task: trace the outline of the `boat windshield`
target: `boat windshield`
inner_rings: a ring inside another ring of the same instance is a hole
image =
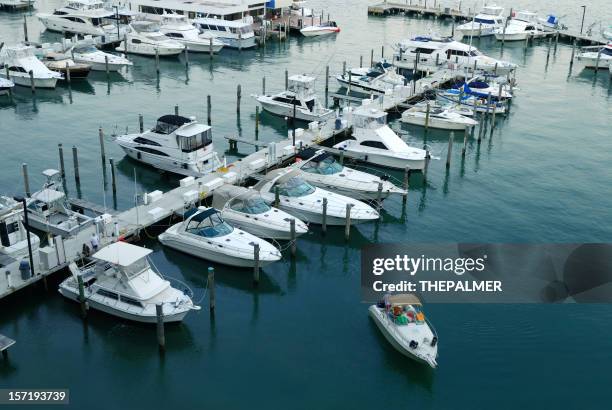
[[[210,128],[198,134],[188,136],[177,136],[182,152],[189,153],[205,147],[212,143],[212,129]]]
[[[474,22],[476,23],[487,24],[491,24],[491,25],[495,23],[494,20],[490,19],[488,19],[476,17],[475,19],[474,17]]]
[[[287,181],[282,183],[278,185],[279,189],[279,194],[283,196],[294,197],[300,197],[308,195],[314,192],[315,188],[299,177],[293,177]],[[274,189],[271,190],[274,191]]]
[[[150,267],[146,258],[144,258],[135,262],[128,266],[122,267],[123,272],[124,272],[128,279],[131,279]]]
[[[186,230],[189,233],[208,238],[221,237],[229,234],[233,231],[233,227],[225,222],[216,211],[203,219],[197,218],[197,215],[190,221]]]
[[[336,162],[333,157],[330,156],[318,162],[310,161],[303,166],[302,170],[309,173],[326,175],[330,175],[338,173],[342,171],[343,166]]]
[[[270,211],[271,207],[260,197],[256,196],[245,200],[237,200],[233,202],[230,206],[234,211],[250,214],[261,214]]]
[[[92,45],[85,45],[87,46],[83,46],[75,47],[74,52],[75,50],[75,53],[87,54],[88,53],[94,53],[98,51],[96,47]]]

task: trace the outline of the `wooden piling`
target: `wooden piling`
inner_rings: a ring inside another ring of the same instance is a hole
[[[288,71],[286,68],[285,73],[285,90],[288,90]]]
[[[449,168],[451,163],[452,150],[454,139],[454,131],[451,131],[449,137],[448,147],[447,151],[446,168]]]
[[[185,46],[184,52],[185,56],[185,65],[187,69],[189,66],[189,61],[188,46]]]
[[[344,150],[341,150],[340,153],[339,161],[340,165],[343,165],[344,159]]]
[[[570,61],[570,67],[573,66],[575,53],[576,41],[576,39],[574,39],[572,43],[572,49]]]
[[[210,127],[211,123],[211,108],[212,110],[211,101],[211,95],[207,95],[207,123]]]
[[[26,196],[30,198],[31,194],[29,182],[28,167],[27,163],[22,163],[22,171],[24,182],[24,188]]]
[[[108,55],[105,55],[105,68],[106,76],[108,77],[110,73],[109,64]]]
[[[265,95],[266,93],[266,79],[265,75],[262,79],[262,95]]]
[[[374,51],[375,50],[371,49],[371,61],[370,66],[371,68],[374,64],[373,65],[374,61]],[[344,70],[343,71],[344,73]]]
[[[82,279],[82,274],[77,274],[77,279],[79,295],[79,300],[82,319],[86,319],[87,317],[87,304],[85,296],[83,278]]]
[[[157,340],[160,351],[164,352],[165,348],[165,333],[164,324],[163,303],[157,303],[156,306],[157,330]]]
[[[405,191],[402,198],[402,202],[406,204],[408,194],[409,186],[409,180],[411,171],[409,166],[406,166],[404,171],[403,188]]]
[[[28,30],[27,25],[26,15],[24,15],[23,18],[23,23],[24,35],[24,39],[26,43],[29,42],[28,34]]]
[[[290,222],[290,241],[291,257],[295,259],[296,251],[296,222],[295,218],[291,218],[289,222]]]
[[[60,174],[63,181],[65,178],[65,165],[64,160],[63,147],[61,143],[58,144],[59,161],[60,169]]]
[[[382,207],[382,197],[383,183],[381,182],[378,183],[377,192],[377,210],[379,213]]]
[[[353,205],[354,204],[347,203],[346,206],[345,227],[345,240],[349,241],[350,236],[351,220],[351,209]]]
[[[360,55],[359,66],[361,69],[363,66],[363,57],[364,56]]]
[[[215,292],[214,267],[209,267],[208,270],[208,282],[209,302],[209,306],[211,314],[213,314],[215,310],[216,297]]]
[[[114,159],[112,158],[109,159],[111,174],[111,181],[113,197],[116,197],[116,176]]]
[[[328,201],[327,197],[323,197],[322,212],[322,233],[326,235],[327,229],[327,217]]]
[[[144,128],[143,115],[141,114],[139,114],[139,127],[140,133],[142,133],[144,132]]]
[[[257,139],[259,132],[259,127],[260,115],[259,106],[256,106],[255,119],[255,139]]]
[[[346,61],[343,61],[342,66],[342,74],[345,75],[346,73]]]
[[[79,163],[78,160],[78,151],[76,146],[72,146],[73,160],[73,165],[74,167],[75,181],[78,188],[80,185]]]
[[[67,61],[65,65],[66,75],[66,80],[69,85],[71,82],[71,70],[68,62]]]
[[[156,72],[159,76],[160,71],[159,62],[160,64],[159,57],[159,51],[157,47],[155,50],[155,62]]]
[[[31,91],[33,95],[36,91],[35,82],[33,74],[33,70],[30,70],[29,72],[29,76],[31,84]]]
[[[427,131],[429,127],[430,110],[430,106],[429,101],[426,106],[425,121],[425,130]]]
[[[104,137],[103,130],[100,126],[99,131],[99,140],[100,150],[101,156],[102,166],[103,170],[105,168],[106,160],[105,152]]]
[[[279,206],[280,202],[279,187],[277,186],[275,186],[274,191],[275,197],[274,202],[274,206],[277,207]]]
[[[177,105],[175,105],[174,110],[176,116],[180,115],[179,114],[179,106]]]
[[[253,280],[254,286],[258,286],[260,279],[260,246],[257,242],[254,245],[254,261]]]
[[[381,47],[381,59],[384,59],[385,52],[385,48],[383,44]]]
[[[462,157],[465,157],[467,148],[468,135],[469,133],[468,128],[470,128],[466,126],[464,130],[464,138],[462,150]]]

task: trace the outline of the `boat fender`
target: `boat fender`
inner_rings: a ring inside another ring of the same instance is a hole
[[[414,340],[411,340],[409,344],[409,347],[413,349],[416,349],[418,346],[418,342]]]
[[[434,336],[431,341],[430,346],[433,347],[436,345],[438,340],[436,336]]]

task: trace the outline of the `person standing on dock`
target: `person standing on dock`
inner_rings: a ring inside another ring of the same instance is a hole
[[[90,241],[92,249],[92,253],[94,253],[98,250],[99,246],[99,239],[96,233],[94,232],[91,237]]]

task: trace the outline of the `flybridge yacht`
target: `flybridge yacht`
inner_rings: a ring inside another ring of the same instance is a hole
[[[352,138],[336,144],[334,148],[345,151],[346,156],[375,165],[405,170],[407,166],[412,170],[420,170],[424,168],[427,154],[425,150],[408,146],[386,123],[387,113],[370,107],[366,105],[352,113],[353,123],[353,131]]]
[[[383,200],[393,194],[405,194],[404,190],[397,187],[386,179],[364,172],[347,167],[337,162],[332,155],[322,150],[317,151],[311,148],[307,148],[299,152],[295,157],[300,160],[293,167],[301,171],[301,177],[309,183],[315,186],[357,199],[364,200]],[[379,186],[382,188],[379,194]]]
[[[211,18],[196,18],[194,21],[195,26],[201,30],[203,34],[209,33],[215,36],[229,48],[246,49],[252,48],[256,46],[255,36],[252,24],[242,21],[234,21]]]
[[[115,50],[128,53],[152,56],[158,55],[161,56],[175,56],[182,53],[184,49],[184,45],[167,37],[160,31],[160,27],[157,23],[149,21],[134,21],[129,26],[123,42]]]
[[[377,211],[367,204],[349,197],[315,187],[304,180],[300,175],[300,171],[290,168],[274,170],[265,175],[262,180],[253,188],[258,190],[266,201],[274,202],[278,192],[279,203],[277,207],[296,217],[315,224],[321,224],[323,220],[323,199],[327,197],[327,215],[326,224],[331,225],[345,225],[347,203],[351,208],[350,218],[352,223],[362,223],[378,219],[379,215]]]
[[[379,94],[384,93],[389,90],[393,90],[397,85],[405,85],[406,79],[402,76],[396,73],[392,64],[386,61],[380,61],[370,68],[351,68],[346,73],[338,75],[336,78],[340,85],[348,88],[350,83],[351,90],[368,94]]]
[[[161,18],[161,32],[170,38],[182,44],[191,52],[210,52],[217,53],[223,48],[224,43],[215,38],[213,35],[201,34],[199,30],[193,25],[189,21],[186,16],[178,14],[170,14],[164,13]]]
[[[220,164],[212,142],[212,130],[210,126],[198,123],[194,117],[189,118],[176,115],[165,115],[157,119],[155,127],[142,133],[116,136],[115,141],[125,152],[129,157],[159,169],[187,176],[199,176],[214,171]]]
[[[64,6],[55,10],[52,14],[46,13],[38,13],[37,17],[48,30],[86,35],[104,36],[107,35],[117,35],[117,27],[109,19],[115,15],[114,11],[105,9],[103,1],[98,0],[69,0]]]
[[[455,31],[465,37],[469,37],[490,36],[494,34],[494,30],[498,28],[503,28],[504,23],[503,8],[495,5],[491,5],[489,6],[485,6],[480,13],[475,16],[472,21],[458,26]]]
[[[590,68],[609,68],[612,63],[612,41],[605,46],[594,46],[584,47],[581,52],[576,56],[577,60],[583,63],[585,67]]]
[[[16,46],[12,47],[5,47],[0,50],[0,76],[5,77],[8,70],[8,79],[17,85],[30,87],[33,80],[35,88],[55,88],[58,80],[63,79],[62,75],[47,68],[41,61],[36,58],[33,47],[27,46]],[[32,71],[32,76],[29,75]]]
[[[504,75],[515,69],[517,65],[509,62],[492,58],[485,55],[474,46],[455,41],[449,37],[443,37],[439,38],[426,36],[418,36],[409,40],[404,40],[397,44],[397,49],[402,50],[394,54],[394,64],[398,67],[406,69],[413,69],[418,54],[418,67],[425,67],[431,71],[446,67],[450,64],[456,65],[456,68],[464,67],[468,69],[473,69],[475,64],[477,69],[490,72],[495,71],[500,75]]]
[[[295,118],[309,122],[326,120],[334,115],[334,111],[323,107],[318,100],[314,88],[315,77],[303,75],[294,75],[288,78],[288,90],[279,93],[274,95],[264,95],[254,96],[258,102],[262,105],[263,109],[273,114],[285,117],[293,117],[295,107]]]
[[[163,322],[181,322],[190,310],[200,310],[185,293],[175,288],[148,264],[147,256],[153,251],[120,241],[104,247],[92,256],[92,261],[81,267],[72,262],[69,267],[72,275],[62,282],[59,287],[60,294],[73,301],[79,301],[79,293],[78,276],[82,278],[85,290],[84,295],[89,306],[97,310],[126,319],[146,323],[157,323],[156,304],[162,304]]]
[[[257,190],[226,184],[214,190],[213,197],[213,207],[219,210],[225,220],[235,227],[243,230],[259,237],[284,240],[291,240],[291,229],[290,220],[295,218],[295,233],[297,237],[308,232],[308,227],[300,220],[281,210],[269,205]]]
[[[22,205],[13,199],[5,196],[0,196],[0,266],[6,266],[15,261],[17,261],[28,256],[28,233],[22,222],[23,214],[23,210]],[[40,242],[38,236],[32,233],[29,233],[31,245],[34,253],[37,250]]]
[[[498,28],[493,32],[497,40],[514,41],[524,41],[528,38],[537,38],[545,36],[546,33],[543,26],[539,20],[537,14],[529,11],[518,11],[509,22],[505,30],[505,32],[503,27]]]

